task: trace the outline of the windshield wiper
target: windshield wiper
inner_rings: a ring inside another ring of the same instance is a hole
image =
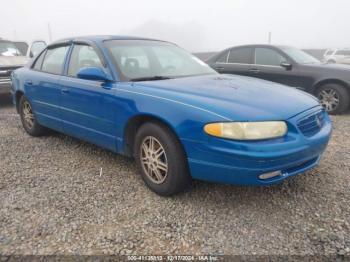
[[[133,82],[140,81],[149,81],[160,80],[164,80],[171,79],[171,77],[163,76],[152,76],[148,77],[144,77],[134,78],[130,79],[130,81],[135,81]]]

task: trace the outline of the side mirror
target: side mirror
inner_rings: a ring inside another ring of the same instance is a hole
[[[98,67],[84,67],[79,70],[77,74],[77,77],[81,79],[91,80],[100,81],[112,81],[112,79],[102,68]]]
[[[287,70],[291,70],[292,68],[292,64],[291,64],[287,62],[283,62],[279,65],[282,67],[286,69]]]

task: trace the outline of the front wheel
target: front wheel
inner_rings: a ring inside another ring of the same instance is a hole
[[[29,135],[34,136],[38,136],[42,135],[46,133],[46,129],[37,122],[35,115],[33,111],[31,103],[29,102],[27,98],[23,95],[20,99],[19,104],[19,112],[21,119],[22,124],[25,130]]]
[[[342,113],[348,109],[349,105],[349,94],[347,90],[342,86],[338,84],[326,84],[317,90],[317,94],[316,95],[318,98],[321,104],[326,110],[329,114],[338,114]]]
[[[134,147],[135,159],[144,181],[149,188],[156,193],[163,196],[169,196],[177,193],[183,190],[190,185],[191,179],[189,174],[187,160],[183,148],[175,135],[166,127],[161,124],[155,123],[146,123],[140,127],[137,133]]]

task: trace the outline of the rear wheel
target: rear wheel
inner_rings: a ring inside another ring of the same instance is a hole
[[[177,193],[183,190],[190,185],[191,179],[188,170],[187,160],[182,147],[177,138],[168,128],[160,124],[154,123],[146,123],[140,127],[137,133],[135,141],[134,150],[135,159],[144,181],[149,188],[156,193],[163,196],[169,196]]]
[[[320,102],[327,112],[331,114],[337,114],[342,113],[347,110],[347,109],[349,105],[349,94],[347,90],[342,86],[338,84],[325,84],[317,90],[317,94],[316,94]]]
[[[25,130],[29,135],[34,136],[39,136],[45,134],[47,130],[37,122],[36,118],[31,105],[27,99],[24,95],[20,98],[19,107],[19,111],[21,119],[22,124]]]

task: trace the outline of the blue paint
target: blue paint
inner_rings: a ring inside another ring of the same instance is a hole
[[[82,69],[77,77],[67,76],[67,60],[62,75],[55,75],[33,70],[30,65],[15,71],[12,76],[13,94],[23,92],[32,104],[34,112],[39,123],[50,128],[90,142],[121,154],[125,154],[125,131],[128,121],[138,116],[150,116],[164,122],[174,131],[185,149],[192,178],[203,180],[225,183],[253,185],[263,185],[277,183],[288,177],[301,173],[317,165],[328,143],[332,128],[330,119],[313,96],[295,89],[267,81],[242,76],[213,74],[178,78],[165,80],[136,82],[120,81],[121,78],[104,43],[107,39],[138,39],[125,37],[102,37],[80,38],[98,49],[107,66],[106,71],[90,68]],[[236,141],[212,137],[202,131],[205,124],[214,122],[237,121],[270,121],[272,120],[286,121],[288,128],[287,134],[281,138],[258,141]],[[300,121],[315,114],[323,114],[322,127],[310,136],[305,136],[297,126]],[[261,174],[281,169],[282,175],[271,179],[261,180],[257,177]],[[72,46],[66,55],[70,58]],[[69,39],[71,46],[76,39]]]

